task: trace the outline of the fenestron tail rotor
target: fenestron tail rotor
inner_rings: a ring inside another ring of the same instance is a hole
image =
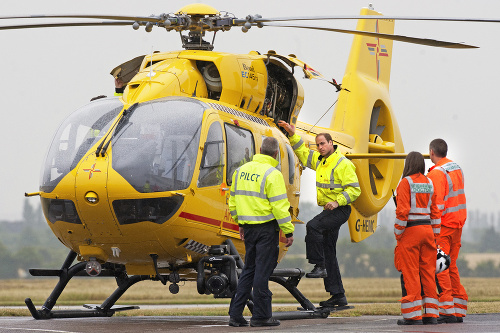
[[[384,126],[380,126],[378,125],[378,121],[380,113],[380,107],[374,107],[372,111],[372,113],[370,123],[370,135],[376,135],[381,136],[384,129],[385,129],[385,124]]]
[[[369,134],[369,153],[378,152],[372,147],[370,147],[370,143],[383,143],[382,134],[385,128],[385,125],[378,125],[381,107],[379,106],[373,108],[370,121]],[[370,183],[373,194],[377,195],[378,193],[376,184],[375,179],[382,179],[384,178],[382,174],[373,161],[375,160],[369,160],[369,171]]]

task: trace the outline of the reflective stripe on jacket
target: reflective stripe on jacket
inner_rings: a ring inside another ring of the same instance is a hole
[[[452,228],[462,228],[467,217],[466,200],[464,189],[464,178],[462,170],[458,164],[446,158],[442,158],[436,165],[430,168],[427,176],[433,181],[437,198],[437,204],[442,213],[441,218],[441,225]]]
[[[396,238],[400,238],[408,225],[408,222],[418,223],[418,221],[426,220],[430,220],[435,236],[439,235],[441,222],[440,217],[440,212],[436,203],[437,196],[434,190],[433,183],[430,179],[420,173],[405,177],[401,180],[397,188],[397,194],[396,198],[397,202],[396,214],[396,218],[394,226],[394,231]]]
[[[360,195],[361,191],[357,176],[355,171],[356,169],[353,163],[345,157],[342,154],[338,149],[325,160],[318,151],[307,149],[300,135],[296,134],[289,139],[293,148],[303,165],[316,171],[317,202],[319,206],[323,206],[329,202],[336,201],[341,207],[349,204],[356,200]]]
[[[251,162],[249,162],[236,169],[232,177],[232,181],[229,202],[229,208],[231,215],[236,222],[241,225],[246,224],[261,224],[276,219],[281,229],[285,235],[289,235],[293,233],[294,229],[289,211],[290,204],[288,200],[286,188],[283,176],[280,171],[276,169],[278,161],[269,156],[261,154],[255,154]]]

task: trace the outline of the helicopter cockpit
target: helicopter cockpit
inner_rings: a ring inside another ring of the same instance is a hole
[[[187,188],[191,181],[196,163],[203,113],[209,107],[203,103],[193,99],[179,98],[169,98],[142,103],[135,109],[125,125],[114,136],[112,147],[112,167],[136,190],[141,193],[180,190]]]
[[[113,153],[112,166],[135,190],[142,193],[185,189],[190,183],[195,165],[202,121],[203,113],[208,106],[201,102],[192,99],[172,98],[168,102],[164,99],[141,103],[115,132],[111,140]],[[49,149],[42,174],[41,191],[51,192],[63,177],[71,171],[88,151],[93,146],[98,142],[109,129],[112,122],[123,108],[123,104],[116,98],[108,98],[95,101],[75,111],[60,127]]]

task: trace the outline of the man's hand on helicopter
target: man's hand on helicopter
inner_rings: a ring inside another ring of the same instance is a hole
[[[295,133],[295,126],[293,125],[291,125],[286,122],[282,120],[279,120],[278,123],[279,126],[284,128],[289,135],[290,136],[294,135]]]
[[[293,243],[294,239],[292,235],[291,237],[286,238],[285,248],[286,247],[290,247]]]
[[[115,80],[115,88],[122,88],[126,85],[125,84],[121,79],[122,78],[116,77]]]
[[[337,201],[332,201],[334,202],[329,202],[323,207],[328,210],[333,210],[339,207],[339,205]]]

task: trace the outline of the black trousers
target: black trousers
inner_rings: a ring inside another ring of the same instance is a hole
[[[325,290],[332,295],[341,293],[345,293],[343,286],[336,254],[336,246],[340,228],[349,218],[351,211],[350,205],[345,206],[340,206],[333,210],[324,210],[307,223],[306,228],[306,257],[311,264],[318,265],[323,265],[327,271],[328,277],[324,279]]]
[[[236,293],[232,299],[229,311],[230,317],[237,318],[241,317],[247,301],[253,288],[253,308],[252,319],[267,319],[272,317],[272,294],[268,286],[270,277],[277,264],[279,252],[279,228],[276,220],[262,224],[247,226],[244,227],[245,248],[246,252],[245,259],[245,264],[239,278]]]

